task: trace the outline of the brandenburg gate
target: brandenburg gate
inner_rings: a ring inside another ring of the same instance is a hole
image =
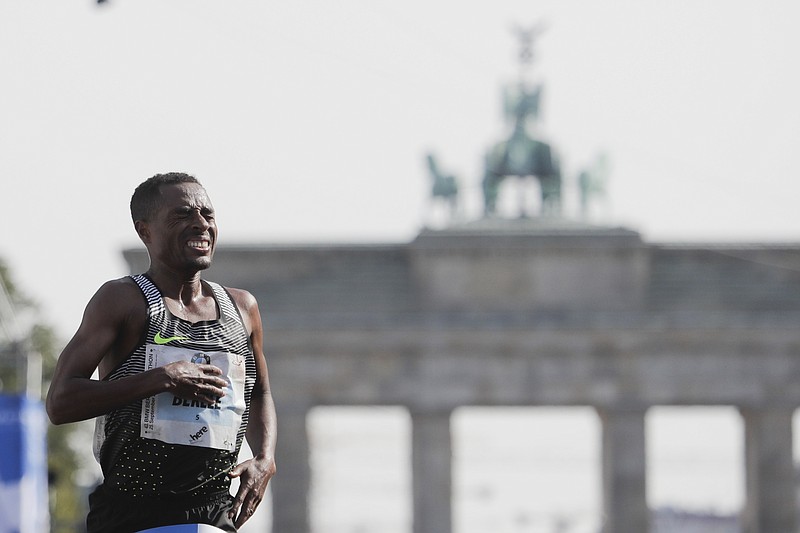
[[[645,414],[649,407],[663,405],[736,406],[742,414],[745,430],[746,503],[742,518],[746,533],[797,533],[791,422],[800,397],[800,245],[673,245],[645,243],[637,232],[622,228],[605,228],[545,219],[491,220],[436,231],[425,230],[409,243],[360,245],[219,247],[209,279],[250,290],[259,300],[264,318],[265,346],[279,417],[278,474],[273,481],[273,532],[308,533],[311,473],[306,417],[314,406],[405,406],[412,420],[413,533],[447,533],[451,532],[451,412],[461,406],[594,406],[602,423],[602,493],[605,533],[647,533]],[[145,251],[124,252],[133,273],[148,268]]]

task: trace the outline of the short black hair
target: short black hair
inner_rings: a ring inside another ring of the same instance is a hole
[[[160,191],[160,187],[166,185],[174,185],[184,183],[195,183],[201,186],[203,185],[193,176],[182,172],[168,172],[170,173],[157,174],[141,183],[135,190],[130,201],[130,206],[131,216],[134,222],[138,220],[150,220],[159,206]]]

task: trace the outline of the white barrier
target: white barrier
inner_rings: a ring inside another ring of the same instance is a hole
[[[221,529],[210,525],[200,524],[183,524],[179,525],[165,526],[143,530],[137,533],[226,533]]]

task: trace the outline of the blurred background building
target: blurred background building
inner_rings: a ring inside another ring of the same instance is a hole
[[[219,249],[210,277],[251,290],[265,307],[265,332],[274,392],[280,407],[280,473],[273,485],[274,531],[309,532],[308,497],[311,479],[307,417],[314,406],[403,406],[410,414],[412,441],[413,521],[415,532],[451,531],[451,415],[461,406],[591,406],[597,410],[602,424],[602,490],[605,533],[667,531],[666,525],[651,529],[646,499],[645,412],[655,405],[734,406],[741,410],[745,427],[746,506],[741,517],[742,531],[765,533],[793,532],[797,524],[792,451],[792,415],[800,400],[800,338],[795,324],[800,312],[800,248],[784,246],[673,246],[643,242],[636,232],[621,228],[591,227],[559,219],[490,220],[421,233],[412,243],[397,245],[245,247]],[[133,273],[147,268],[145,253],[131,250],[125,254]]]

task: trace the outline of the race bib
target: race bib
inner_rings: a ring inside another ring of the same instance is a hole
[[[184,400],[170,393],[162,393],[143,400],[141,418],[141,436],[172,444],[178,444],[235,451],[237,435],[245,408],[244,390],[245,378],[245,361],[243,356],[222,352],[207,352],[170,346],[149,344],[146,350],[146,371],[177,361],[187,361],[197,364],[210,364],[222,369],[222,375],[228,382],[224,396],[214,403],[208,404],[195,400]]]

